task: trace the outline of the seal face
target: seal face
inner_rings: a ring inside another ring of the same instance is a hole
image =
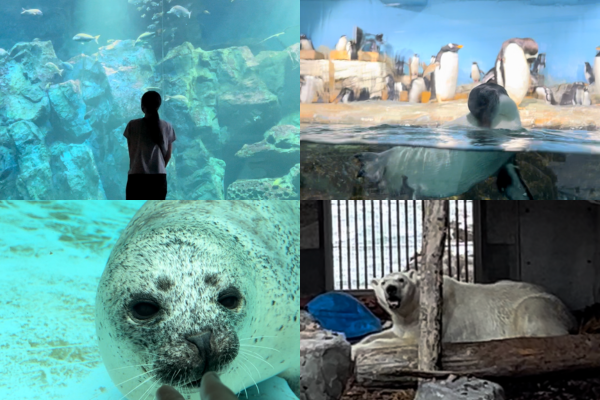
[[[169,384],[195,399],[203,373],[214,371],[221,375],[221,380],[235,392],[278,374],[299,368],[299,203],[295,201],[160,201],[146,203],[131,220],[112,251],[100,282],[96,302],[96,324],[101,354],[112,380],[128,399],[140,399],[150,395],[163,384]]]

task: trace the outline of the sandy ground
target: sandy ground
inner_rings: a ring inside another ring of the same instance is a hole
[[[440,103],[415,103],[384,101],[369,101],[344,104],[300,104],[300,115],[301,123],[367,125],[392,124],[407,124],[415,126],[436,126],[464,115],[468,114],[467,100],[463,99]],[[539,99],[527,98],[520,105],[520,114],[523,127],[529,129],[571,129],[598,130],[597,121],[600,121],[600,105],[584,106],[552,106]]]
[[[113,245],[135,212],[143,205],[145,201],[54,201],[50,202],[0,201],[0,399],[81,400],[119,400],[124,398],[113,384],[101,360],[96,341],[95,326],[95,297],[98,283]],[[285,386],[285,391],[290,392],[285,381],[276,377],[259,384],[262,396],[254,397],[255,389],[248,389],[248,395],[255,399],[290,399],[282,393],[281,381]]]

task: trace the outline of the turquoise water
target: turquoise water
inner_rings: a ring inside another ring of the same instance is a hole
[[[101,360],[97,343],[95,321],[95,300],[98,284],[110,253],[119,236],[132,217],[145,202],[141,201],[54,201],[50,202],[0,201],[0,289],[1,293],[0,347],[0,398],[59,400],[67,399],[90,400],[120,400],[124,398],[112,382]],[[295,398],[284,380],[274,377],[247,389],[248,398],[259,400],[291,400]],[[242,391],[239,397],[246,398],[246,391]]]
[[[507,164],[516,165],[523,181],[534,200],[596,200],[600,198],[600,133],[593,131],[526,130],[519,132],[500,130],[491,131],[382,125],[370,127],[335,125],[308,125],[302,127],[301,138],[302,159],[301,180],[302,199],[404,199],[439,198],[480,199],[508,199],[506,193],[500,191],[497,184],[499,171]],[[397,174],[393,181],[382,179],[378,180],[360,176],[361,164],[354,155],[365,152],[380,154],[391,149],[404,158],[401,168],[387,164],[387,172],[394,170]],[[398,177],[408,177],[405,186]],[[418,187],[426,188],[420,194],[415,192]]]
[[[157,90],[164,99],[159,114],[173,126],[177,135],[172,159],[167,168],[169,192],[167,199],[221,199],[298,198],[298,139],[299,3],[289,0],[219,0],[178,2],[174,0],[56,0],[49,3],[5,2],[0,6],[0,199],[23,200],[75,199],[82,200],[124,199],[129,160],[123,131],[128,120],[143,117],[140,107],[141,96],[148,90]]]

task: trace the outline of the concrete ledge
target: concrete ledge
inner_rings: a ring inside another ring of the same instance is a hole
[[[346,104],[300,104],[300,115],[301,123],[362,125],[397,124],[417,126],[437,126],[442,123],[455,119],[468,113],[467,101],[465,99],[439,103],[429,103],[423,104],[386,101],[369,101]],[[525,129],[557,129],[566,130],[571,129],[596,130],[600,119],[600,105],[584,106],[552,106],[539,99],[525,99],[520,106],[521,121]]]

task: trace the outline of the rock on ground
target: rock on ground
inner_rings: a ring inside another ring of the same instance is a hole
[[[415,400],[505,400],[503,388],[499,385],[489,381],[468,377],[462,377],[455,380],[437,381],[433,381],[422,383],[416,394]]]

